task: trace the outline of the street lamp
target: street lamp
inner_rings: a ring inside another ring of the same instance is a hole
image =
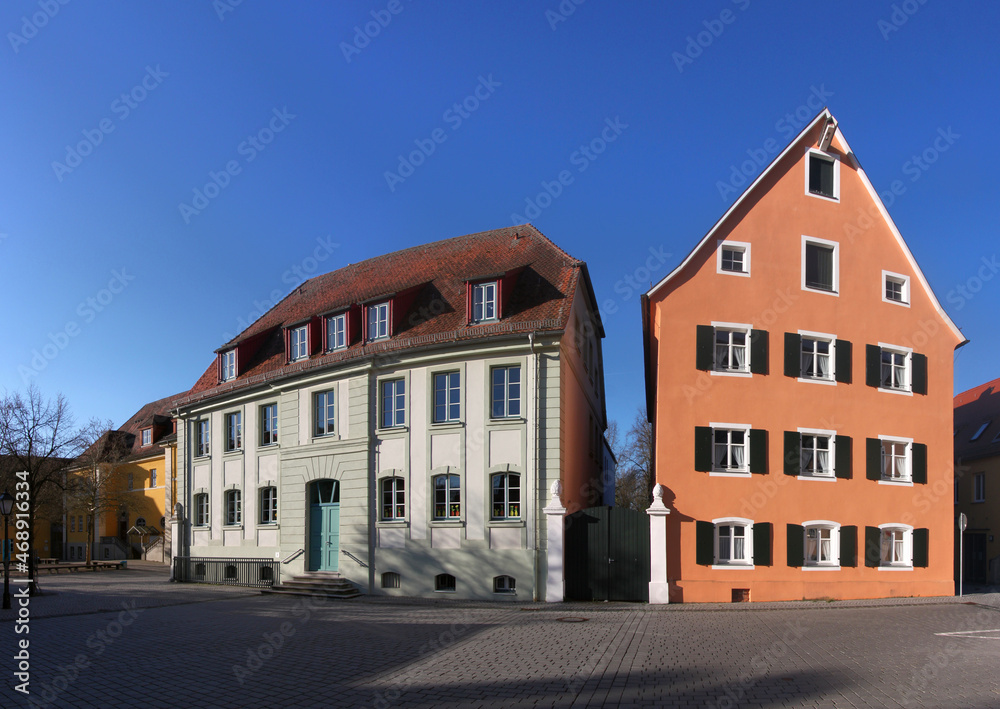
[[[2,514],[4,519],[4,550],[3,554],[4,568],[4,588],[2,606],[3,609],[11,609],[11,602],[9,590],[9,565],[10,559],[8,517],[13,509],[14,499],[9,493],[5,491],[0,496],[0,514]]]

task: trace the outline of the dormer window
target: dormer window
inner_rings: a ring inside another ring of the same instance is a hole
[[[151,429],[145,429],[141,431],[141,444],[143,447],[151,445]]]
[[[388,337],[389,333],[389,302],[375,304],[367,306],[367,340],[371,341]]]
[[[473,304],[472,311],[472,323],[478,323],[488,321],[492,321],[497,319],[496,297],[497,291],[497,281],[490,281],[472,285]]]
[[[347,313],[341,313],[327,318],[327,346],[328,350],[336,350],[345,348],[347,344]]]
[[[296,361],[308,357],[308,325],[301,325],[290,330],[290,361]]]
[[[221,354],[221,381],[228,381],[236,377],[236,350],[231,350]]]

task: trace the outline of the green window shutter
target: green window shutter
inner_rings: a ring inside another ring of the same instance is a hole
[[[840,529],[840,565],[843,567],[857,567],[857,533],[858,531],[856,526],[842,526]]]
[[[801,567],[804,563],[804,527],[800,525],[786,524],[787,563],[788,567]]]
[[[695,427],[695,452],[694,456],[695,464],[695,470],[701,472],[709,472],[712,468],[712,452],[713,444],[712,429],[709,427]]]
[[[711,565],[715,563],[714,550],[715,525],[710,522],[696,521],[696,563],[699,565]]]
[[[881,379],[881,348],[875,345],[868,344],[866,347],[866,386],[879,387]]]
[[[913,546],[913,556],[912,563],[914,567],[928,567],[929,545],[929,530],[926,528],[913,529],[913,536],[912,540]]]
[[[753,538],[753,561],[754,565],[767,566],[772,566],[771,543],[771,531],[772,527],[771,523],[755,523],[752,530]]]
[[[880,565],[881,547],[881,533],[878,527],[865,526],[865,547],[864,551],[865,559],[865,566],[870,567],[877,567]]]
[[[927,484],[927,448],[926,444],[916,443],[912,443],[912,482],[919,484]]]
[[[696,368],[705,371],[709,371],[713,369],[714,355],[714,350],[715,328],[711,326],[697,325],[696,352]]]
[[[784,333],[784,375],[797,378],[801,375],[801,336],[796,333]]]
[[[924,354],[912,353],[911,357],[912,375],[912,389],[913,393],[927,395],[927,358]]]
[[[843,479],[851,479],[853,470],[852,440],[849,436],[837,434],[835,438],[835,477]]]
[[[866,438],[866,477],[870,480],[879,480],[883,477],[881,468],[882,462],[882,442],[878,439]]]
[[[838,339],[835,343],[835,378],[838,383],[852,383],[852,345],[850,341]]]
[[[750,444],[749,459],[749,468],[751,473],[756,474],[767,474],[767,431],[759,429],[751,429],[749,439]]]
[[[801,436],[798,432],[784,431],[784,455],[783,462],[784,472],[786,475],[797,476],[801,473]]]
[[[761,374],[765,375],[769,373],[769,365],[768,358],[769,354],[768,341],[768,331],[753,329],[751,331],[750,346],[750,368],[752,373]]]

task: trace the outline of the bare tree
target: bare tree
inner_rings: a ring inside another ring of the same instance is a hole
[[[651,502],[653,485],[655,484],[655,472],[653,468],[653,426],[647,419],[645,406],[639,406],[632,424],[618,450],[612,446],[618,461],[615,495],[615,502],[617,506],[638,510],[645,510]],[[617,425],[615,421],[615,433],[617,438]]]
[[[104,514],[130,508],[132,496],[128,494],[127,477],[125,461],[131,451],[134,435],[121,431],[115,430],[112,422],[91,419],[81,431],[81,438],[86,447],[68,471],[66,481],[66,499],[69,510],[84,511],[87,524],[86,565],[92,565],[92,549],[96,543],[97,522]]]
[[[69,461],[79,450],[79,436],[75,430],[67,402],[61,394],[54,399],[46,400],[35,386],[31,385],[24,394],[18,393],[7,395],[0,399],[0,452],[4,457],[4,479],[0,481],[7,489],[17,489],[14,474],[25,473],[19,480],[27,483],[27,498],[28,529],[34,530],[39,512],[48,506],[57,507],[62,489],[65,469]],[[29,564],[29,593],[34,594],[36,589],[33,564]],[[28,559],[35,559],[34,535],[30,533],[28,543]]]

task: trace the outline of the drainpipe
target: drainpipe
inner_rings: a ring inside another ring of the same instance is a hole
[[[368,569],[369,595],[374,595],[375,589],[375,558],[377,526],[376,528],[378,499],[375,448],[375,434],[378,418],[378,401],[377,380],[375,370],[370,367],[368,378],[368,394],[369,407],[367,422],[369,429],[367,438],[368,458]]]
[[[539,395],[540,389],[538,377],[538,354],[535,350],[535,332],[530,332],[527,337],[532,356],[534,376],[533,386],[534,396],[534,407],[533,417],[534,421],[533,448],[533,472],[536,483],[535,497],[537,504],[541,499],[539,489],[546,489],[542,483],[538,468],[539,406]],[[541,599],[540,592],[540,529],[541,519],[537,516],[537,511],[533,509],[532,513],[535,517],[534,532],[534,565],[533,601],[537,602]]]

